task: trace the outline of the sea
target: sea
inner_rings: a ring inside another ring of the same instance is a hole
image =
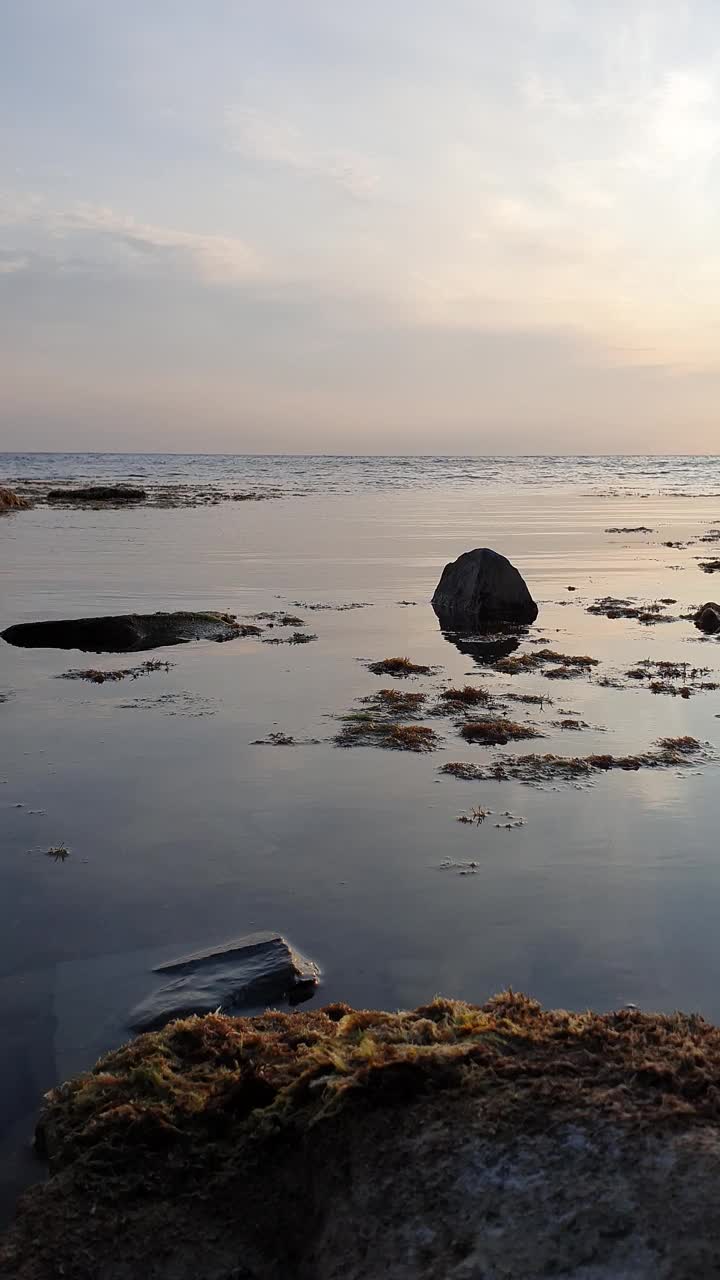
[[[0,481],[35,497],[34,508],[0,517],[0,631],[18,622],[157,610],[219,609],[245,618],[290,611],[314,639],[306,644],[266,643],[288,637],[281,627],[223,644],[201,642],[130,656],[0,645],[0,1022],[0,1202],[7,1213],[19,1188],[44,1174],[30,1152],[34,1121],[44,1091],[129,1037],[128,1010],[152,988],[154,963],[260,930],[277,930],[321,967],[316,1004],[340,1000],[359,1007],[409,1008],[440,994],[480,1003],[509,985],[553,1006],[695,1010],[720,1019],[720,870],[716,749],[720,732],[720,641],[700,633],[691,620],[700,603],[720,597],[720,580],[704,567],[720,554],[720,457],[348,457],[0,453]],[[518,655],[549,650],[597,660],[570,678],[548,678],[545,667],[503,673],[483,648],[442,630],[429,603],[444,564],[481,545],[510,557],[540,606],[537,623],[519,639]],[[386,686],[425,694],[430,709],[445,688],[468,684],[542,700],[512,705],[543,737],[493,748],[465,742],[453,717],[423,719],[438,733],[437,750],[425,754],[335,743],[342,726]],[[491,763],[530,752],[568,756],[643,754],[662,738],[687,736],[703,744],[702,758],[684,768],[599,770],[588,780],[464,780],[441,772],[447,762]],[[48,488],[92,483],[142,486],[150,502],[118,508],[56,506],[45,501]],[[149,656],[170,666],[116,682],[63,678],[71,670],[128,667]],[[671,620],[651,624],[587,611],[607,596],[646,606]],[[402,683],[373,675],[368,663],[403,655],[430,671]],[[668,662],[688,678],[668,681],[627,677]]]

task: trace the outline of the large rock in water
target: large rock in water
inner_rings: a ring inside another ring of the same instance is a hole
[[[714,634],[720,632],[720,604],[713,602],[708,602],[701,607],[694,616],[694,620],[697,627],[708,634]]]
[[[477,626],[532,623],[537,617],[538,609],[519,571],[503,556],[488,548],[479,548],[464,553],[456,560],[446,565],[432,599],[432,605],[442,625],[452,628],[471,629]]]
[[[92,618],[68,619],[13,625],[0,634],[7,643],[22,647],[42,647],[78,650],[97,653],[105,652],[120,653],[139,651],[204,639],[224,642],[242,634],[242,627],[232,615],[216,612],[157,612],[153,614],[110,615]]]
[[[132,1010],[127,1021],[130,1028],[138,1032],[159,1029],[174,1020],[196,1014],[204,1014],[221,1008],[226,1011],[253,1008],[259,1009],[282,1002],[298,1003],[312,995],[319,981],[319,968],[294,950],[279,934],[256,933],[209,950],[194,953],[156,967],[155,973],[176,973],[180,975],[158,989]]]

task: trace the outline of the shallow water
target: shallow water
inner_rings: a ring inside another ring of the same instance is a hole
[[[543,692],[555,706],[530,713],[548,737],[501,750],[580,754],[645,750],[658,736],[687,734],[720,741],[720,690],[682,699],[601,687],[597,680],[651,656],[720,669],[720,641],[704,640],[688,621],[651,627],[589,615],[584,607],[600,595],[677,598],[674,614],[720,594],[720,581],[701,572],[696,561],[709,547],[666,548],[661,543],[698,537],[720,519],[718,499],[668,495],[720,489],[719,460],[647,460],[568,460],[511,462],[473,459],[470,479],[458,460],[336,460],[263,460],[207,464],[221,484],[258,484],[258,466],[289,496],[269,502],[174,510],[60,511],[42,507],[0,520],[0,627],[36,619],[173,608],[217,608],[245,614],[306,602],[368,602],[370,607],[343,612],[296,609],[319,640],[298,648],[242,640],[153,651],[176,665],[134,682],[96,685],[53,678],[72,667],[133,665],[133,659],[1,646],[0,798],[3,875],[0,998],[4,1045],[0,1109],[5,1204],[19,1183],[38,1172],[26,1160],[33,1116],[42,1091],[124,1037],[126,1011],[148,988],[151,962],[257,929],[279,929],[323,967],[319,1000],[389,1007],[411,1006],[440,993],[480,1001],[506,984],[526,990],[548,1004],[606,1009],[631,1001],[647,1009],[691,1008],[719,1018],[717,768],[599,775],[592,788],[533,789],[516,783],[466,783],[437,774],[443,761],[486,759],[488,749],[463,743],[450,721],[439,723],[444,748],[431,756],[333,747],[334,717],[385,684],[357,660],[400,654],[441,669],[407,687],[425,691],[474,677],[493,691]],[[505,677],[480,669],[442,635],[428,602],[444,563],[476,544],[494,546],[518,564],[541,607],[532,635],[567,653],[590,653],[603,663],[594,678],[552,683],[541,675]],[[119,478],[168,471],[167,460],[46,457],[0,459],[4,476]],[[525,817],[524,827],[462,826],[455,817],[478,803]],[[572,734],[548,726],[561,707],[575,710],[596,729]],[[290,748],[250,745],[277,729],[322,743]],[[447,858],[479,863],[472,877],[439,868]],[[607,527],[641,524],[653,534],[610,535]],[[64,841],[69,859],[56,864],[43,851]],[[173,460],[185,481],[198,460]]]

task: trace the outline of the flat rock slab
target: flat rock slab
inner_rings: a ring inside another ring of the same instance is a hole
[[[186,955],[157,967],[152,972],[181,975],[162,986],[134,1008],[129,1015],[128,1026],[136,1032],[155,1030],[178,1018],[212,1012],[220,1008],[227,1012],[250,1008],[263,1008],[280,1003],[296,1004],[312,995],[319,982],[319,969],[315,964],[299,954],[279,934],[267,932],[248,935],[211,949]]]
[[[20,624],[9,627],[0,634],[7,643],[22,647],[72,649],[97,653],[105,652],[120,653],[139,651],[200,640],[227,641],[242,634],[242,628],[233,616],[218,612],[158,612],[151,614],[115,615]]]
[[[538,608],[518,570],[503,556],[488,548],[477,548],[463,554],[445,567],[432,599],[432,606],[443,627],[472,629],[479,626],[526,625],[536,620]]]
[[[91,505],[99,504],[106,505],[125,505],[141,503],[147,500],[147,493],[144,489],[127,486],[91,486],[82,488],[60,489],[52,489],[47,492],[47,503],[60,504]]]

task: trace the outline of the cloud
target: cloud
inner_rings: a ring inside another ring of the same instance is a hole
[[[52,209],[38,196],[26,195],[0,199],[0,225],[18,228],[22,239],[23,232],[50,241],[54,257],[58,258],[58,245],[81,242],[85,256],[92,247],[111,246],[133,251],[138,257],[185,270],[209,284],[236,283],[256,279],[266,271],[266,265],[257,251],[240,238],[206,233],[200,233],[143,222],[109,208],[86,203],[78,203],[66,209]],[[20,266],[3,268],[19,270],[28,265],[27,256],[15,250],[5,250],[0,261],[21,262]]]
[[[378,174],[368,158],[349,150],[328,148],[312,144],[295,125],[251,108],[232,106],[227,109],[225,117],[229,149],[257,159],[270,166],[292,171],[303,177],[318,180],[336,187],[356,198],[367,199],[373,195],[379,184]]]

